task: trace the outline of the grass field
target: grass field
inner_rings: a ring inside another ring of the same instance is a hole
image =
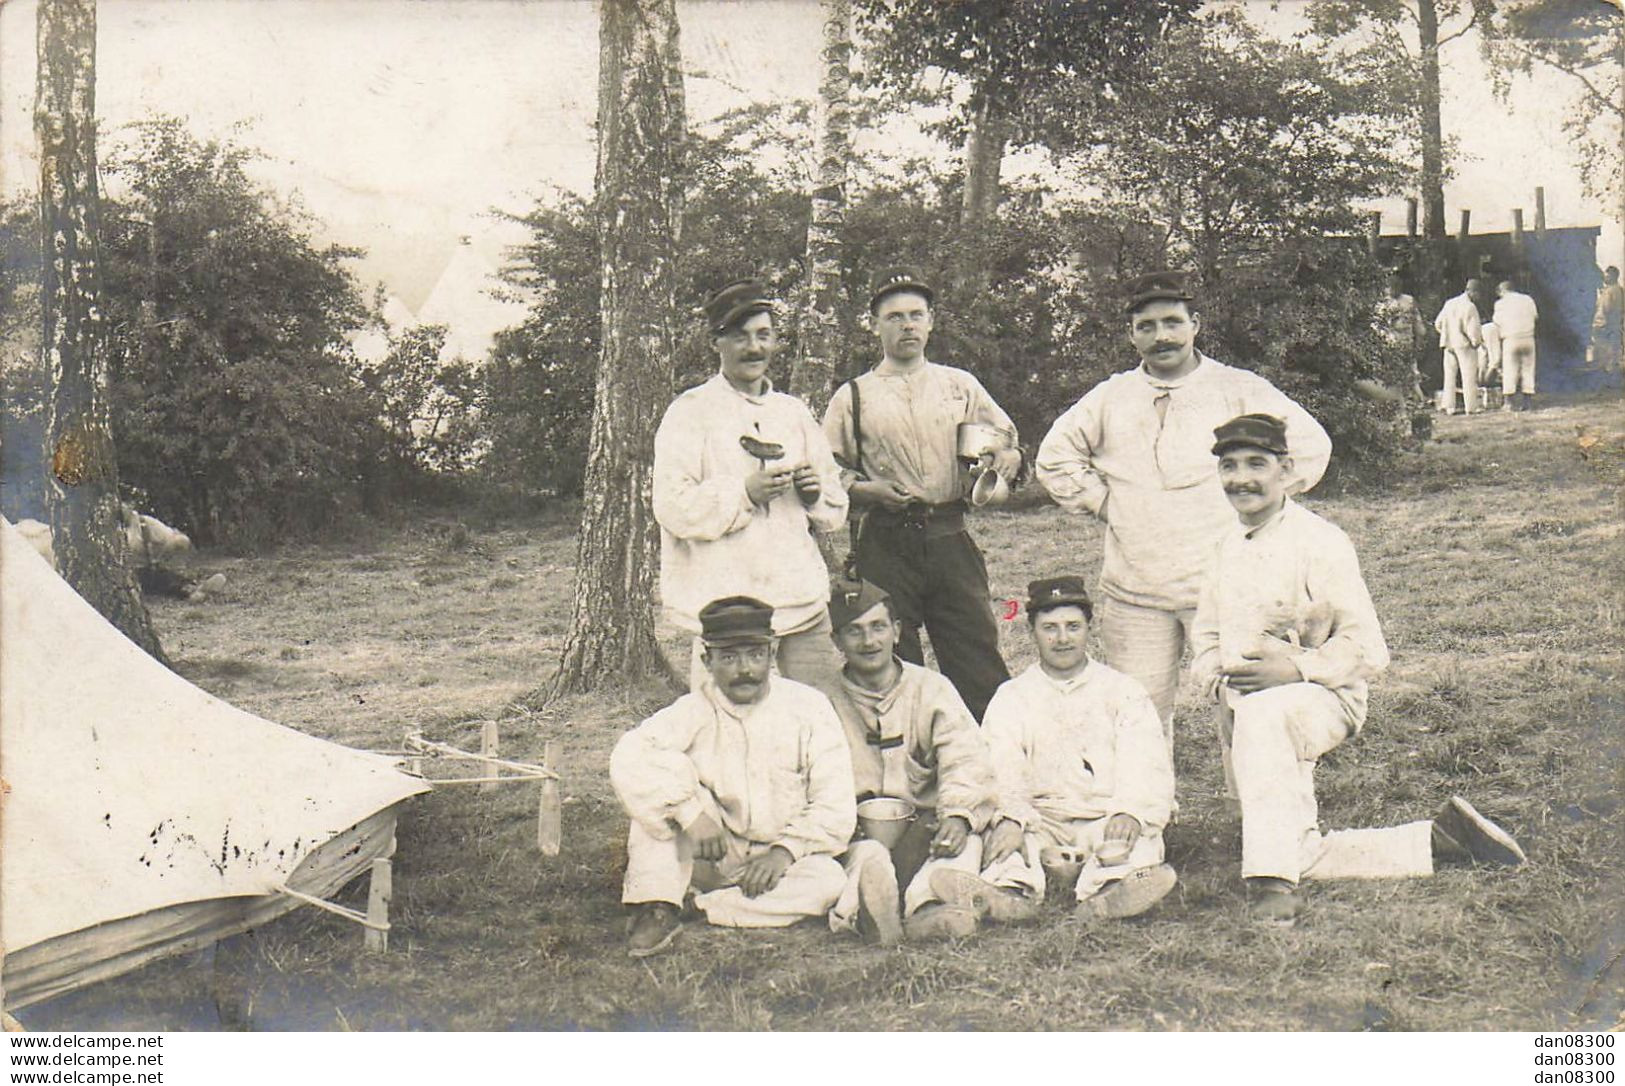
[[[565,781],[564,855],[546,862],[534,848],[535,792],[515,785],[493,795],[453,789],[415,801],[400,825],[390,954],[364,956],[358,928],[308,908],[211,953],[168,961],[20,1014],[32,1029],[219,1029],[216,993],[255,1029],[1543,1029],[1621,1025],[1625,994],[1624,652],[1625,596],[1621,449],[1590,437],[1625,428],[1619,401],[1556,405],[1533,415],[1440,419],[1434,440],[1378,490],[1311,501],[1355,540],[1395,661],[1376,685],[1365,733],[1323,760],[1318,784],[1326,827],[1388,824],[1426,816],[1458,792],[1516,832],[1532,861],[1517,872],[1449,870],[1430,880],[1312,885],[1305,915],[1292,931],[1262,930],[1245,922],[1238,877],[1239,827],[1223,803],[1208,711],[1187,697],[1178,713],[1181,820],[1167,835],[1180,887],[1144,919],[1088,929],[1057,915],[1038,929],[988,931],[971,942],[880,950],[811,926],[758,934],[688,926],[671,953],[639,964],[624,956],[618,896],[626,824],[605,777],[609,749],[620,731],[670,698],[663,689],[627,689],[542,707],[524,701],[552,668],[569,617],[573,510],[525,522],[425,521],[343,545],[288,548],[260,558],[203,557],[200,568],[230,578],[228,593],[207,603],[155,605],[163,642],[185,676],[238,705],[310,733],[362,747],[395,747],[407,729],[475,747],[481,719],[501,716],[506,753],[537,756],[545,739],[558,741]],[[975,517],[998,596],[1017,597],[1033,575],[1098,568],[1099,532],[1048,506]],[[1003,645],[1013,670],[1033,659],[1021,623],[1006,624]]]

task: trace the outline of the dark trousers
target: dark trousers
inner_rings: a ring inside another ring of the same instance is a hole
[[[997,687],[1010,676],[999,652],[997,630],[993,617],[985,561],[973,539],[964,528],[940,534],[941,522],[902,519],[870,512],[863,527],[857,551],[857,573],[889,593],[903,630],[896,650],[902,659],[918,664],[925,662],[919,633],[922,623],[929,636],[941,673],[950,680],[978,722]]]

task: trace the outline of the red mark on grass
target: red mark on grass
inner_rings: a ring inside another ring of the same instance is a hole
[[[1003,608],[1001,616],[1004,621],[1014,621],[1018,615],[1020,610],[1020,605],[1018,600],[1002,600]]]

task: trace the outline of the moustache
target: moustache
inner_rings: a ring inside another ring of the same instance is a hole
[[[1247,494],[1262,495],[1262,489],[1256,486],[1248,485],[1225,486],[1223,491],[1227,494]]]

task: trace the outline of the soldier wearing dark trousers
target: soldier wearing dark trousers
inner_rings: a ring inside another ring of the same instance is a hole
[[[976,468],[1012,479],[1022,464],[1014,424],[971,373],[927,361],[924,350],[932,325],[933,291],[912,268],[890,268],[878,275],[871,296],[871,315],[884,357],[874,368],[841,386],[832,398],[823,423],[854,507],[864,511],[855,554],[856,573],[889,593],[902,628],[896,651],[903,660],[923,664],[920,626],[928,632],[938,664],[977,719],[1008,672],[998,650],[985,561],[964,523],[971,477],[958,460],[958,425],[969,422],[992,427],[1005,434],[1007,447],[984,455]]]

